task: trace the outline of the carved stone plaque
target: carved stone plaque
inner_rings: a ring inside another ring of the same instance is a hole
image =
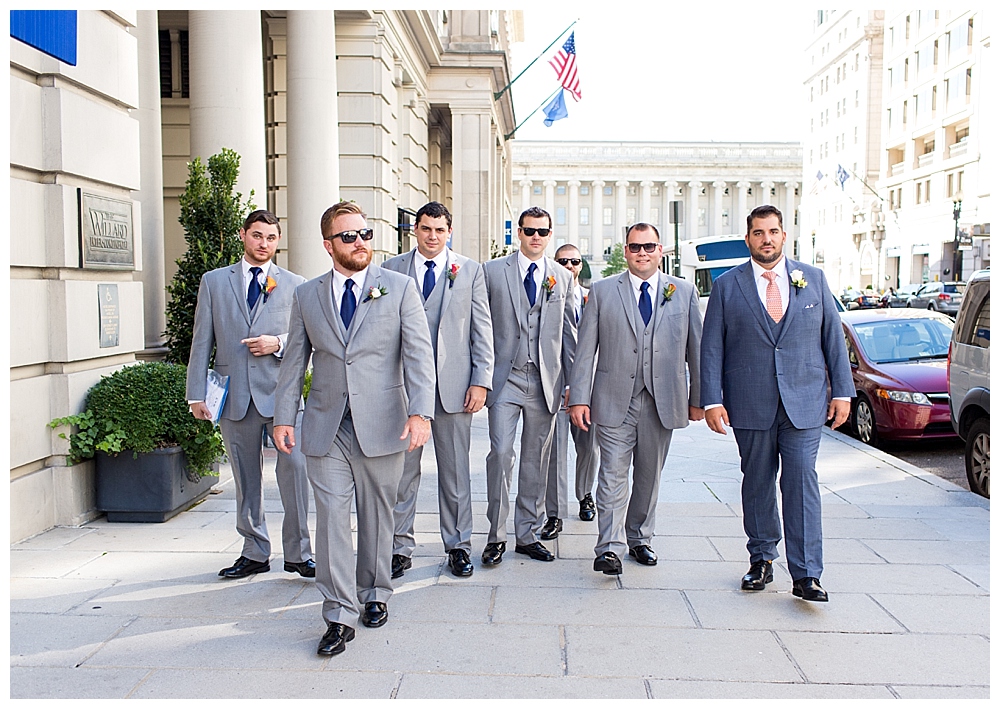
[[[134,246],[133,211],[131,201],[86,192],[81,189],[79,193],[81,249],[81,268],[135,270]]]
[[[100,348],[115,347],[119,346],[120,322],[120,310],[117,284],[98,284],[99,302],[100,342]]]

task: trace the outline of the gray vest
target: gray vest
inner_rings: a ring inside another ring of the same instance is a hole
[[[521,370],[529,361],[538,367],[539,363],[539,356],[538,337],[540,322],[540,316],[542,299],[547,297],[544,289],[539,286],[534,307],[529,306],[528,299],[523,287],[521,287],[519,296],[527,313],[526,321],[519,322],[520,333],[518,353],[515,357],[513,367]]]
[[[653,337],[654,325],[657,313],[655,299],[652,292],[651,297],[654,307],[649,323],[640,331],[638,341],[638,350],[636,362],[636,370],[632,396],[637,396],[644,387],[653,396],[652,356],[653,350]],[[643,323],[642,317],[639,311],[637,302],[633,302],[635,322],[641,327]]]
[[[424,303],[425,314],[428,322],[431,339],[435,357],[437,356],[438,337],[444,293],[444,289],[449,285],[446,274],[439,274],[435,267],[435,285],[429,297]],[[426,259],[417,252],[412,264],[418,291],[422,299],[423,277],[427,269],[425,265]]]

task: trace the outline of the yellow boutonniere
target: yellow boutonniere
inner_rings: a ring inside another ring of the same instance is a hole
[[[547,301],[551,296],[557,283],[556,278],[550,274],[545,280],[542,285],[543,289],[546,291]]]
[[[670,301],[672,297],[676,290],[675,284],[669,284],[663,288],[663,293],[662,291],[663,298],[660,305],[664,305],[668,301]]]

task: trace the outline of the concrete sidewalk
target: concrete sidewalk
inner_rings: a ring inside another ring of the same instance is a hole
[[[232,479],[224,469],[220,493],[164,524],[110,524],[102,519],[78,528],[57,528],[11,547],[11,698],[232,697],[474,698],[557,697],[683,698],[989,698],[989,501],[836,432],[823,435],[819,466],[824,506],[827,605],[794,600],[784,559],[775,564],[775,580],[764,593],[741,593],[738,582],[748,566],[740,509],[738,456],[733,436],[715,436],[702,422],[675,433],[662,480],[655,544],[660,565],[646,568],[627,558],[620,578],[592,571],[596,526],[571,516],[558,540],[547,543],[559,559],[544,564],[513,553],[513,535],[501,566],[484,569],[478,561],[487,535],[484,462],[488,444],[485,411],[473,419],[474,576],[458,580],[448,573],[437,527],[434,458],[428,449],[419,497],[415,565],[397,582],[386,627],[360,628],[344,654],[324,660],[314,653],[324,627],[315,583],[282,571],[281,555],[272,556],[272,572],[237,581],[223,581],[216,573],[239,556]],[[266,511],[272,538],[280,538],[281,511],[271,463]]]

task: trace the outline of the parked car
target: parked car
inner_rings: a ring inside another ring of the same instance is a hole
[[[899,287],[894,293],[890,293],[888,299],[888,307],[895,308],[900,308],[907,307],[909,300],[924,284],[920,283],[911,283]]]
[[[842,292],[840,298],[847,310],[852,310],[870,308],[877,308],[879,304],[879,297],[872,291],[861,291],[851,288],[845,288]]]
[[[856,393],[852,400],[851,431],[863,442],[874,445],[881,439],[903,439],[953,437],[948,403],[947,354],[954,322],[949,317],[936,313],[902,309],[880,309],[848,312],[841,314]]]
[[[966,287],[965,296],[957,316],[948,358],[948,383],[950,398],[950,415],[953,429],[966,442],[965,459],[968,481],[972,491],[989,498],[990,453],[989,444],[990,432],[989,369],[990,321],[990,273],[988,269],[973,274]]]
[[[907,307],[934,310],[952,315],[956,315],[962,301],[966,285],[964,282],[929,282],[922,287],[908,299]]]

